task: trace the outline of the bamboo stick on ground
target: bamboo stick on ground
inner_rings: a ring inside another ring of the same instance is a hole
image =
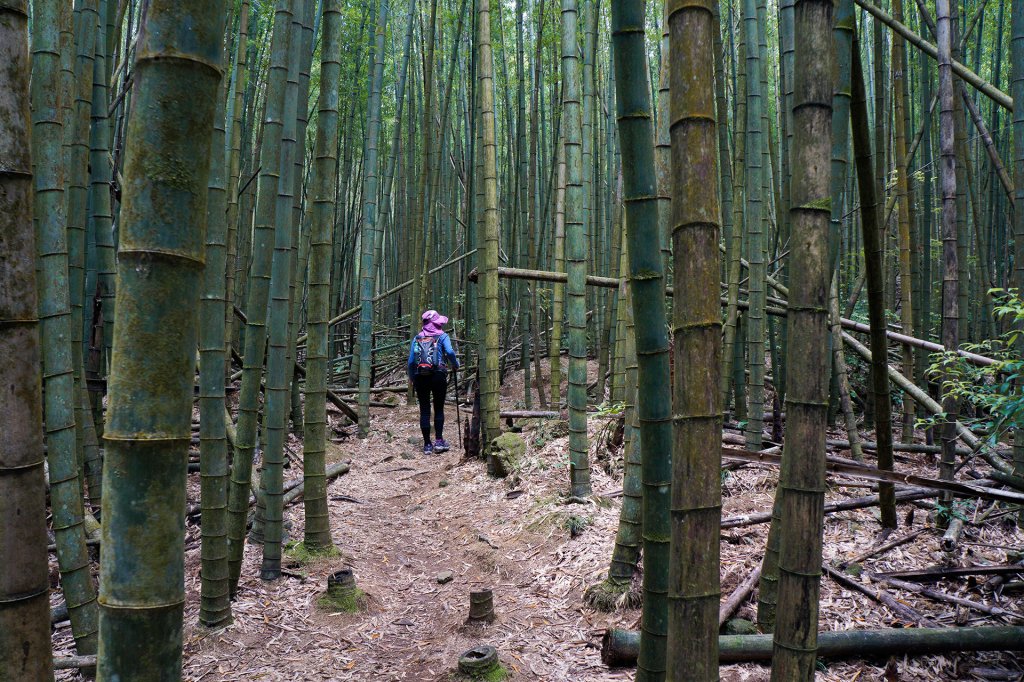
[[[760,578],[761,572],[761,566],[759,563],[744,580],[733,591],[721,605],[719,611],[719,626],[721,627],[739,608],[747,599],[753,591]]]
[[[996,606],[992,606],[946,593],[896,578],[877,573],[870,573],[871,579],[883,582],[897,588],[923,595],[937,601],[941,601],[966,607],[985,614],[997,617],[1009,617],[1024,621],[1024,614],[1009,610]]]
[[[896,615],[908,622],[929,627],[939,627],[938,623],[926,617],[915,609],[901,602],[887,591],[881,588],[873,588],[859,582],[828,566],[823,566],[823,570],[830,578],[843,587],[857,591],[886,606]]]
[[[826,658],[845,658],[869,656],[945,654],[952,652],[979,651],[1024,651],[1024,626],[988,626],[972,628],[902,628],[821,632],[818,637],[818,656]],[[772,634],[719,636],[720,662],[745,662],[771,660],[773,647]],[[640,634],[635,631],[609,629],[602,639],[602,661],[609,666],[635,666]]]

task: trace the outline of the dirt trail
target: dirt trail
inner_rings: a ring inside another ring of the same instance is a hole
[[[461,462],[454,416],[449,408],[448,440],[456,445],[444,455],[424,456],[420,451],[417,410],[404,404],[394,409],[374,408],[372,437],[329,446],[329,460],[351,459],[351,471],[329,485],[332,532],[341,557],[288,568],[285,578],[269,584],[258,579],[261,547],[247,546],[234,624],[214,633],[197,626],[199,591],[199,527],[189,526],[186,544],[187,586],[184,678],[191,681],[312,680],[445,680],[460,653],[480,643],[494,644],[517,681],[583,682],[633,679],[633,670],[609,670],[600,662],[597,644],[605,627],[637,627],[639,611],[600,614],[582,605],[583,590],[605,576],[618,521],[619,500],[600,497],[621,489],[621,469],[610,475],[595,463],[592,473],[595,502],[564,505],[567,482],[567,438],[546,439],[527,429],[528,451],[519,472],[502,481],[488,478],[483,461]],[[886,571],[920,567],[947,561],[961,564],[1006,563],[1006,549],[1024,545],[1024,533],[1009,518],[967,530],[955,557],[941,552],[938,533],[926,532],[918,540],[866,562],[865,570]],[[894,613],[826,579],[821,584],[821,628],[826,630],[904,626]],[[973,679],[972,667],[1020,670],[1021,664],[1009,653],[895,658],[903,682]],[[778,471],[761,464],[723,473],[723,517],[771,509]],[[875,508],[828,515],[825,526],[825,562],[848,560],[873,546],[879,526]],[[760,563],[768,527],[763,525],[725,530],[721,546],[723,598]],[[342,567],[352,567],[360,588],[371,596],[367,613],[338,615],[321,612],[314,603],[325,588],[327,576]],[[884,679],[885,660],[828,662],[817,675],[822,682]],[[894,591],[900,600],[942,623],[993,624],[989,618],[963,613],[911,593]],[[464,629],[470,590],[492,588],[498,620],[481,630]],[[769,680],[767,665],[722,665],[721,679],[731,682]],[[926,512],[904,504],[900,510],[901,533],[929,526]],[[826,500],[834,501],[866,494],[862,483],[832,480]],[[939,583],[938,588],[989,603],[994,597],[975,584]],[[502,405],[517,409],[522,390],[521,374],[513,373],[502,389]],[[302,509],[300,503],[285,510],[292,538],[302,539]],[[70,629],[63,627],[53,637],[57,655],[71,653]],[[928,475],[933,469],[923,455],[899,469]],[[1023,598],[1017,593],[1000,599],[1005,608],[1024,611]],[[573,515],[587,525],[577,537],[571,537],[565,523]],[[599,439],[604,422],[595,418],[591,423],[591,446]],[[198,501],[198,474],[189,482],[189,502]],[[452,582],[437,584],[441,571],[452,571]],[[301,454],[301,441],[290,438],[290,450]],[[752,604],[746,604],[738,615],[753,618]],[[74,673],[62,672],[57,679],[78,679]]]
[[[259,547],[248,547],[233,626],[212,635],[193,625],[187,631],[185,678],[191,680],[443,680],[461,652],[483,642],[496,646],[517,680],[566,680],[631,679],[625,671],[607,671],[592,643],[610,619],[582,609],[581,592],[605,570],[604,560],[584,547],[598,537],[613,538],[615,513],[592,505],[561,506],[556,497],[565,472],[556,462],[546,462],[516,488],[524,493],[509,500],[507,483],[487,478],[482,461],[460,462],[458,447],[443,455],[425,456],[408,439],[418,439],[416,408],[404,406],[377,413],[374,434],[363,443],[354,439],[334,449],[333,457],[353,459],[352,471],[330,485],[328,494],[355,497],[359,502],[331,501],[332,533],[343,557],[289,569],[294,575],[270,584],[258,580]],[[371,596],[367,614],[335,615],[319,612],[314,605],[330,573],[344,565],[353,568],[360,588]],[[493,588],[498,621],[482,629],[465,629],[469,590]],[[570,514],[591,516],[600,513],[590,538],[570,541],[562,521]],[[194,623],[198,589],[198,553],[190,557],[188,623]],[[608,493],[620,484],[595,470],[595,491]],[[301,505],[285,512],[293,523],[292,536],[301,538]],[[614,623],[633,624],[638,613],[615,615]],[[435,578],[443,571],[452,571],[453,580],[441,586]]]

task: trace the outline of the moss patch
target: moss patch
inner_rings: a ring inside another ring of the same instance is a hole
[[[475,675],[462,673],[456,670],[451,672],[447,678],[448,682],[502,682],[510,677],[510,671],[503,665],[499,663],[486,672]]]
[[[584,592],[584,602],[598,611],[607,612],[612,612],[622,609],[636,609],[642,605],[642,596],[639,590],[635,589],[632,581],[628,582],[622,582],[607,579],[590,587]]]
[[[316,603],[318,608],[326,611],[333,612],[357,613],[367,610],[368,600],[367,595],[361,590],[356,588],[351,591],[345,591],[341,595],[337,596],[325,593],[318,597]]]
[[[322,548],[308,548],[304,542],[293,542],[286,544],[284,551],[286,557],[302,565],[308,564],[314,561],[325,558],[333,558],[341,556],[341,553],[336,546],[332,545]]]

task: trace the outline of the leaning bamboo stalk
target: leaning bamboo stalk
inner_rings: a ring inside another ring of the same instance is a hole
[[[138,110],[148,113],[129,121],[118,269],[119,294],[115,304],[115,324],[106,439],[107,446],[100,584],[99,680],[128,679],[137,673],[140,660],[158,677],[173,678],[181,675],[184,605],[184,527],[181,514],[185,500],[186,466],[194,381],[197,313],[204,260],[203,237],[210,167],[209,148],[221,74],[220,63],[225,11],[224,2],[151,0],[136,57],[134,96]],[[196,140],[206,140],[197,153]]]
[[[868,0],[853,0],[877,20],[887,26],[932,59],[939,61],[939,51],[937,46],[927,41],[904,24],[898,22],[885,12]],[[948,62],[953,74],[974,87],[996,104],[1009,111],[1013,111],[1014,105],[1013,99],[958,61],[949,58]]]
[[[974,453],[979,451],[989,464],[999,471],[1010,474],[1011,467],[995,455],[988,446],[965,425],[961,422],[957,421],[955,425],[957,435]],[[891,366],[887,366],[889,380],[909,394],[915,401],[936,416],[944,411],[942,406]],[[843,341],[854,349],[866,362],[871,362],[872,352],[855,339],[844,332]]]

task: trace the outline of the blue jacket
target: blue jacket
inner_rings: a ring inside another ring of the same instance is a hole
[[[438,337],[437,350],[437,364],[444,372],[446,368],[446,358],[457,370],[460,366],[450,338],[447,333],[443,333]],[[416,375],[416,346],[417,340],[424,336],[422,331],[411,340],[408,362],[408,374],[411,379]]]

